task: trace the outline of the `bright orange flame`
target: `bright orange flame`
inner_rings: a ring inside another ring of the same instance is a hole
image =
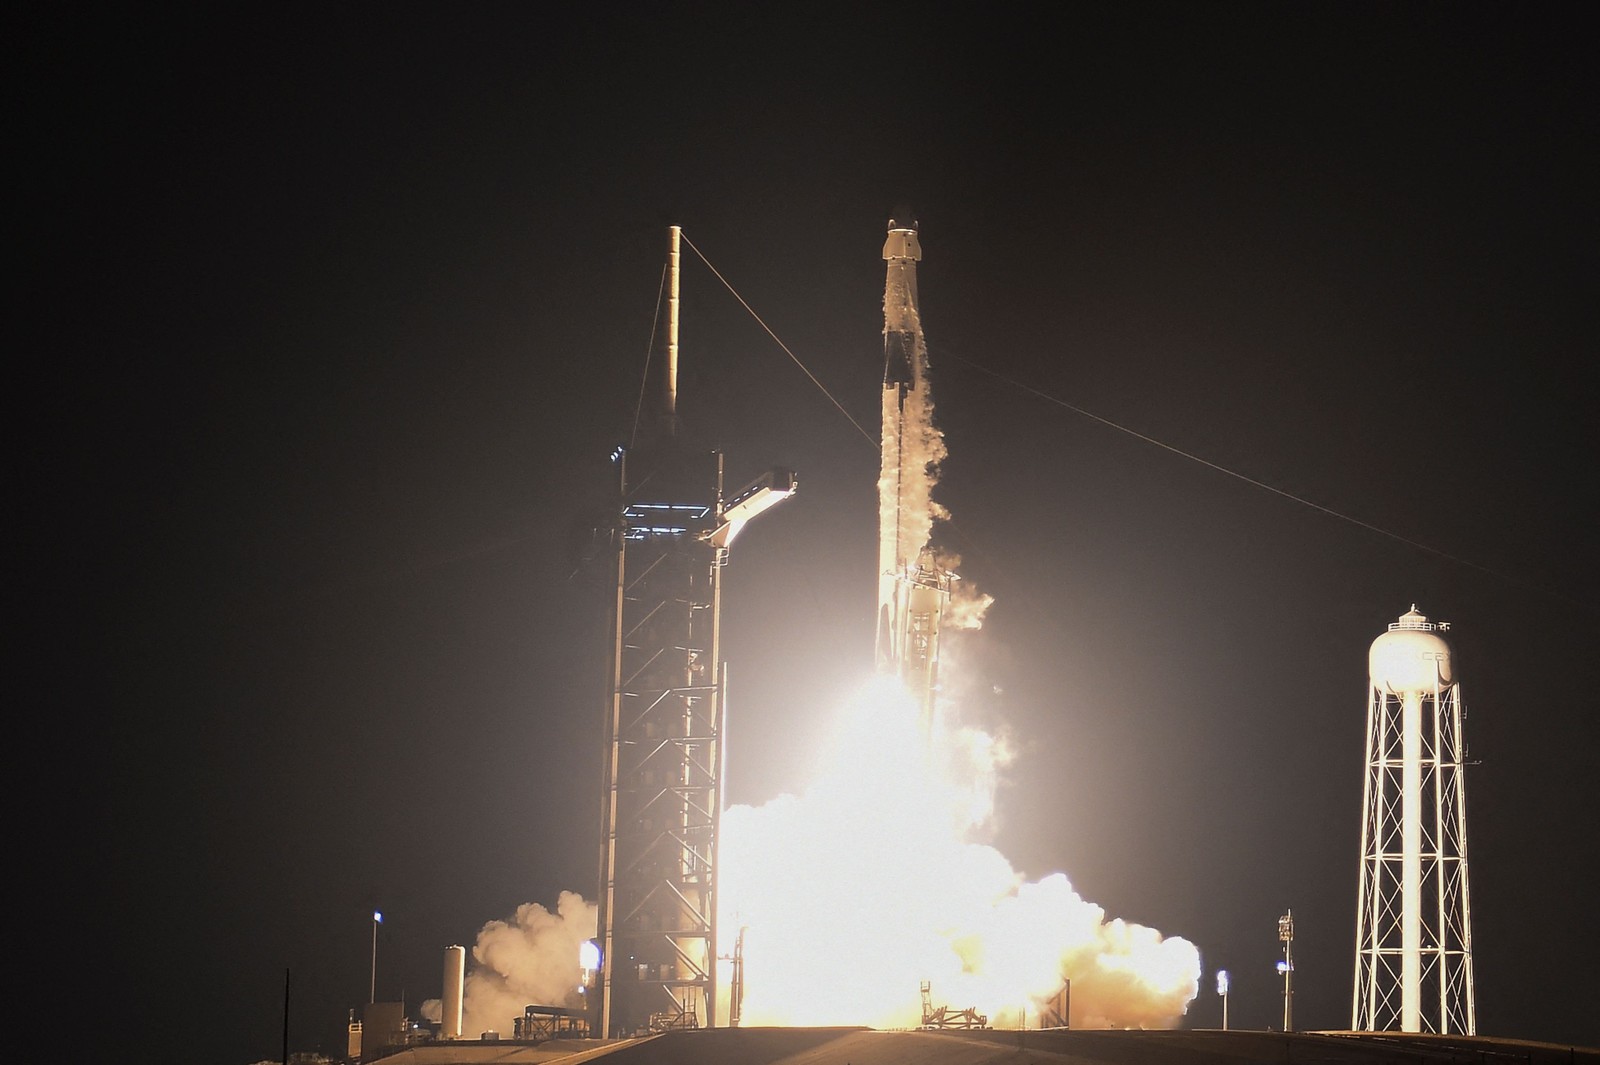
[[[1005,758],[1003,745],[979,730],[925,732],[917,705],[893,678],[878,678],[846,708],[811,785],[800,796],[784,795],[760,807],[734,806],[724,814],[721,839],[720,928],[745,928],[743,1024],[914,1026],[921,1021],[919,982],[931,981],[935,1003],[987,1012],[993,1025],[1015,1025],[1026,1002],[1034,1015],[1070,978],[1072,1023],[1082,1026],[1171,1027],[1198,992],[1199,957],[1192,943],[1120,920],[1106,921],[1103,909],[1082,899],[1060,872],[1035,882],[1026,881],[997,850],[967,838],[992,812],[995,775]]]

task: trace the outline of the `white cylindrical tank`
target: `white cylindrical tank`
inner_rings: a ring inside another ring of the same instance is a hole
[[[465,947],[458,945],[446,947],[444,954],[441,1025],[441,1037],[447,1040],[461,1039],[463,1016],[463,1000],[465,961]]]
[[[1439,634],[1441,626],[1431,622],[1414,607],[1372,642],[1369,654],[1369,671],[1372,687],[1387,694],[1402,695],[1409,692],[1415,693],[1432,692],[1455,682],[1450,644]]]

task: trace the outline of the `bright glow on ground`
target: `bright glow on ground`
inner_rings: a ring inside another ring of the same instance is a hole
[[[1070,977],[1072,1023],[1077,1026],[1170,1027],[1198,992],[1199,956],[1192,943],[1122,920],[1106,920],[1103,908],[1081,899],[1062,873],[1027,882],[995,848],[968,841],[992,811],[995,776],[1004,756],[992,737],[970,729],[926,738],[916,705],[893,678],[877,678],[846,709],[811,785],[799,796],[784,795],[760,807],[734,806],[723,815],[719,866],[721,950],[729,954],[740,927],[746,927],[743,1024],[914,1026],[921,1022],[920,981],[931,981],[933,1004],[978,1009],[997,1027],[1015,1026],[1026,1002],[1030,1025]],[[732,974],[725,962],[719,981],[725,997]]]

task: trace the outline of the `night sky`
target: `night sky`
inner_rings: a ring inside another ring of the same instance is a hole
[[[855,418],[876,432],[885,221],[903,203],[921,223],[920,299],[949,457],[939,489],[963,577],[997,598],[984,631],[961,643],[964,712],[1017,746],[991,840],[1028,877],[1064,870],[1088,900],[1197,944],[1207,973],[1186,1025],[1220,1024],[1210,973],[1230,969],[1234,1026],[1279,1024],[1277,917],[1295,911],[1297,1027],[1349,1025],[1368,643],[1411,605],[1452,624],[1471,749],[1468,802],[1479,1031],[1502,1036],[1600,1044],[1595,766],[1597,421],[1586,369],[1597,348],[1594,72],[1573,8],[1410,4],[1031,9],[649,5],[575,16],[564,6],[193,8],[35,16],[23,33],[14,213],[26,371],[12,381],[9,601],[13,716],[40,739],[20,813],[38,805],[47,906],[15,916],[62,1023],[132,1060],[241,1065],[280,1053],[284,972],[292,973],[291,1049],[340,1053],[346,1010],[367,1001],[372,909],[381,909],[379,999],[438,997],[442,950],[527,902],[595,892],[603,655],[601,580],[583,561],[583,530],[613,485],[607,453],[631,428],[670,224],[683,231]],[[723,591],[731,681],[728,801],[758,803],[804,784],[809,750],[872,664],[877,453],[686,248],[683,278],[681,416],[694,441],[724,448],[735,485],[780,462],[798,469],[802,489],[736,543]],[[1033,390],[1364,524],[1343,520],[1084,417]],[[821,868],[796,871],[849,906],[850,887]]]

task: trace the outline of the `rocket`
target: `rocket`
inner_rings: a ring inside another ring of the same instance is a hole
[[[917,303],[916,264],[922,258],[916,222],[890,219],[882,256],[887,263],[884,299],[884,361],[881,428],[879,582],[875,663],[879,673],[898,675],[922,707],[924,724],[932,722],[937,681],[939,632],[953,577],[939,565],[929,545],[933,520],[938,510],[931,497],[936,468],[945,453],[942,435],[933,425],[927,354]]]

